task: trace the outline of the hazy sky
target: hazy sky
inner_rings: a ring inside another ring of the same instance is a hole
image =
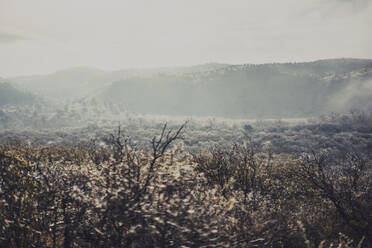
[[[345,57],[372,58],[372,1],[366,0],[205,0],[0,0],[0,77],[28,74],[46,73],[74,66],[90,66],[105,69],[117,69],[129,67],[150,67],[199,64],[209,62],[244,63],[253,63],[299,61],[306,61],[326,58]]]

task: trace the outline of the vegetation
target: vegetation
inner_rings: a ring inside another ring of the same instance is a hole
[[[371,60],[336,59],[308,63],[249,65],[228,65],[212,64],[186,68],[171,68],[109,72],[83,68],[54,73],[48,76],[23,77],[15,79],[24,87],[37,94],[44,94],[46,98],[21,92],[7,82],[0,85],[0,247],[288,247],[355,247],[372,248],[372,116],[370,111]],[[274,117],[281,116],[290,117],[309,116],[338,109],[345,113],[341,114],[334,113],[311,119],[231,119],[200,117],[206,115],[246,118],[250,116]],[[143,113],[176,115],[189,114],[193,116],[185,123],[183,117],[148,115]],[[348,113],[343,111],[353,107],[359,107]],[[68,93],[71,98],[58,99]],[[142,94],[144,101],[137,99]]]
[[[210,64],[188,67],[107,71],[91,68],[74,68],[46,75],[17,77],[12,80],[32,92],[37,93],[54,100],[63,100],[77,98],[88,103],[92,100],[100,103],[119,104],[127,111],[148,114],[154,114],[204,116],[216,116],[228,118],[276,118],[303,117],[316,116],[333,111],[348,111],[353,108],[358,108],[367,111],[371,110],[372,60],[366,59],[332,59],[301,63],[278,63],[257,65],[253,64],[234,65],[222,64]]]
[[[125,132],[126,128],[120,127],[114,133],[105,135],[88,142],[82,140],[71,145],[42,145],[11,142],[0,146],[0,247],[7,247],[326,247],[372,247],[372,188],[372,160],[368,150],[348,144],[347,150],[336,146],[311,147],[301,152],[283,152],[255,137],[254,133],[258,126],[243,126],[241,138],[224,145],[217,143],[203,147],[200,143],[198,151],[185,143],[193,141],[187,137],[193,122],[176,127],[157,126],[158,134],[142,142],[131,139]],[[362,121],[370,116],[355,113],[347,118],[335,116],[322,119],[323,126],[331,118],[334,123],[342,126],[349,121],[354,129],[365,128],[369,125]],[[281,123],[264,130],[281,129]],[[322,127],[314,122],[311,126]],[[218,125],[212,122],[207,125]]]

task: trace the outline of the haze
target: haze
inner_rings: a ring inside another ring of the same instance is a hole
[[[317,0],[299,1],[293,0],[273,1],[251,1],[241,0],[227,1],[205,0],[201,1],[191,0],[127,1],[69,0],[61,1],[39,0],[0,0],[0,76],[5,77],[28,74],[41,74],[75,66],[88,66],[111,70],[132,67],[153,67],[191,65],[209,62],[234,63],[251,63],[308,61],[325,58],[346,57],[372,58],[372,33],[370,29],[372,22],[372,5],[370,0]]]

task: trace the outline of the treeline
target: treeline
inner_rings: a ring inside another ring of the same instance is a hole
[[[77,144],[73,146],[54,146],[0,145],[0,247],[229,247],[372,247],[372,162],[370,153],[350,148],[347,152],[327,149],[320,149],[299,154],[273,153],[263,145],[248,139],[228,147],[214,146],[202,152],[192,154],[184,150],[178,145],[183,135],[184,124],[178,129],[171,130],[165,125],[158,136],[152,138],[149,149],[139,146],[119,128],[115,134],[107,136],[104,144],[94,142]]]

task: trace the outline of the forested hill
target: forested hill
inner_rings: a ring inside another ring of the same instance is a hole
[[[45,75],[19,77],[14,79],[20,86],[53,99],[62,98],[75,98],[115,104],[119,103],[131,112],[155,114],[182,115],[217,116],[239,118],[268,118],[307,117],[332,112],[347,112],[351,109],[356,108],[367,110],[372,109],[372,60],[364,59],[329,59],[302,63],[277,63],[256,65],[252,64],[234,65],[213,63],[186,67],[144,69],[129,69],[114,71],[105,71],[92,68],[74,68]]]
[[[98,97],[107,101],[121,102],[126,104],[129,110],[137,112],[182,115],[212,115],[228,117],[291,117],[317,115],[333,111],[348,111],[353,108],[360,108],[367,109],[372,107],[372,60],[341,59],[325,60],[307,63],[267,64],[259,65],[232,65],[223,67],[210,71],[199,71],[180,74],[161,74],[150,77],[139,77],[116,81],[101,92]]]
[[[48,98],[70,99],[85,96],[89,96],[93,94],[97,91],[107,86],[116,81],[136,77],[144,77],[151,78],[155,75],[164,74],[179,74],[210,71],[228,66],[224,64],[214,64],[213,63],[186,67],[170,67],[160,68],[126,69],[114,71],[107,71],[89,67],[76,67],[67,69],[44,75],[36,75],[22,76],[11,78],[11,80],[18,83],[21,87]]]

